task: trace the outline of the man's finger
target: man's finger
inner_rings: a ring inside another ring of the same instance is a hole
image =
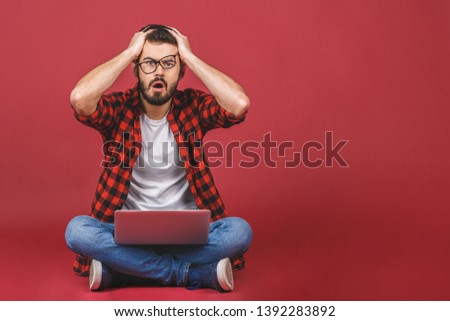
[[[169,28],[168,27],[168,31],[173,35],[178,35],[175,31]]]
[[[166,27],[171,30],[168,31],[172,31],[176,33],[181,36],[181,34],[176,28],[170,27]]]
[[[179,34],[172,30],[168,30],[176,39],[180,40],[181,38],[181,36]]]

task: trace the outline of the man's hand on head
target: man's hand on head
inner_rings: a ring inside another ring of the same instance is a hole
[[[176,38],[178,45],[178,49],[182,62],[186,64],[186,60],[192,53],[192,51],[187,37],[183,35],[176,29],[172,27],[167,27],[167,30]]]
[[[148,34],[154,31],[154,29],[151,29],[147,31],[141,31],[134,34],[127,49],[132,55],[134,60],[137,59],[142,51],[143,47],[145,43],[147,34]]]

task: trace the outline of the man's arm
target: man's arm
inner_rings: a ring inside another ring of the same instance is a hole
[[[142,32],[138,32],[132,38],[128,48],[115,57],[94,69],[84,76],[77,84],[71,93],[70,98],[70,102],[76,113],[87,117],[95,112],[98,102],[105,91],[112,86],[115,81],[125,68],[134,60],[139,56],[145,42],[146,33]]]
[[[178,49],[181,59],[207,87],[220,105],[235,116],[238,117],[245,113],[248,109],[250,105],[249,99],[240,85],[229,77],[206,63],[196,56],[191,49],[187,38],[174,28],[170,27],[172,30],[168,29],[177,40],[178,44]]]

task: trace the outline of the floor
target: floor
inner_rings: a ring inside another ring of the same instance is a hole
[[[255,233],[254,243],[247,255],[247,269],[235,273],[235,291],[224,294],[208,289],[190,291],[183,288],[146,286],[111,289],[100,292],[89,292],[88,279],[74,275],[71,269],[73,254],[66,248],[63,237],[65,228],[62,224],[37,230],[30,227],[21,231],[0,229],[0,242],[3,262],[0,267],[2,288],[0,300],[194,300],[450,300],[450,294],[448,246],[450,239],[445,226],[408,226],[403,222],[392,222],[389,230],[373,221],[363,226],[356,219],[352,228],[335,221],[317,231],[314,227],[320,226],[320,217],[316,217],[316,221],[312,220],[300,227],[284,227],[286,237],[261,237],[261,233]],[[385,233],[381,238],[379,234],[383,228]],[[256,232],[259,224],[254,224]]]

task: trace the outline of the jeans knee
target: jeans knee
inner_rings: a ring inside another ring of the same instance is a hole
[[[66,243],[69,248],[70,249],[75,252],[78,252],[78,247],[80,238],[83,232],[83,226],[89,218],[89,216],[81,215],[82,216],[77,216],[72,219],[71,220],[66,227],[65,236]]]
[[[243,249],[244,253],[249,248],[253,237],[253,233],[252,229],[250,225],[247,221],[243,219],[238,217],[234,217],[233,219],[234,233],[235,231],[236,240],[239,244],[239,247]]]

